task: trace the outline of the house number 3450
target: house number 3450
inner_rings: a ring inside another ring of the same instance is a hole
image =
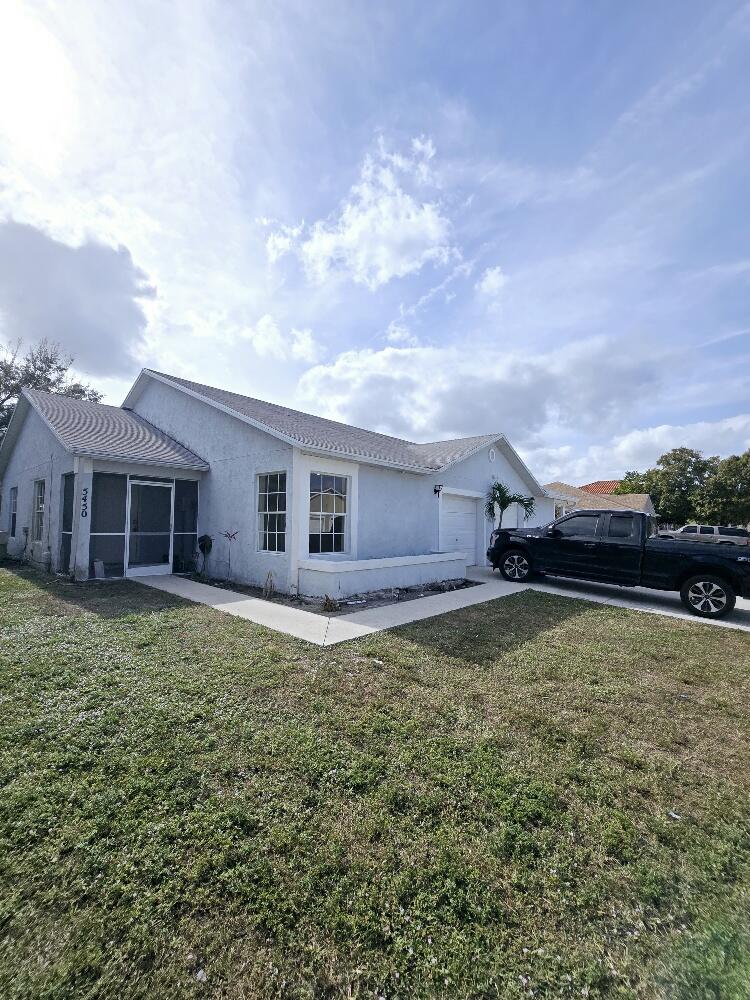
[[[88,495],[89,491],[87,486],[82,489],[81,500],[81,518],[84,518],[88,517]]]

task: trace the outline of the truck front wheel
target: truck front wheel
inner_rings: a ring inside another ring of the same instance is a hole
[[[715,619],[720,618],[732,611],[736,602],[736,595],[732,586],[719,577],[701,574],[692,577],[685,581],[680,591],[682,602],[691,613],[704,618]]]
[[[504,578],[510,582],[520,583],[527,581],[532,574],[531,563],[528,554],[521,549],[517,548],[512,548],[505,551],[500,558],[499,565],[500,572]]]

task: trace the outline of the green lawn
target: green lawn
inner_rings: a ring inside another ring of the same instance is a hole
[[[7,566],[0,570],[0,994],[3,1000],[77,998],[452,998],[591,997],[748,1000],[750,988],[750,634],[530,592],[324,650],[132,583],[73,585]]]

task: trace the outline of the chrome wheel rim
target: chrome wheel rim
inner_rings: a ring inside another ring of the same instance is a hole
[[[723,610],[727,603],[727,595],[724,589],[717,584],[710,581],[699,581],[691,586],[688,593],[688,601],[696,610],[706,613],[715,613]]]
[[[504,560],[503,567],[506,575],[514,579],[523,579],[528,575],[529,569],[529,564],[526,558],[521,555],[514,554],[509,556]]]

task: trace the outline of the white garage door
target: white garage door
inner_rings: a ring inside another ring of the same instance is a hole
[[[468,565],[476,565],[477,509],[477,500],[448,494],[443,494],[441,501],[440,543],[442,551],[461,551],[466,553]]]

